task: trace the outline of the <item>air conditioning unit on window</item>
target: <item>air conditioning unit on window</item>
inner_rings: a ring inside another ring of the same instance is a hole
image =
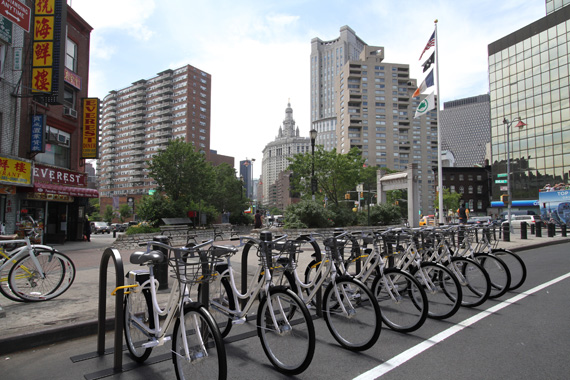
[[[64,107],[64,111],[63,114],[67,116],[74,117],[72,118],[77,118],[77,111],[74,109],[66,107]]]

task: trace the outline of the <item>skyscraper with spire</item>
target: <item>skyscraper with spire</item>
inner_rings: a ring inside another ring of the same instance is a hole
[[[285,111],[285,117],[281,126],[279,125],[278,134],[275,140],[267,144],[263,150],[262,173],[262,187],[263,191],[261,201],[262,205],[268,205],[270,187],[275,183],[280,173],[286,170],[289,164],[288,157],[292,157],[296,154],[310,152],[310,137],[299,137],[299,130],[293,118],[293,111],[289,102]]]

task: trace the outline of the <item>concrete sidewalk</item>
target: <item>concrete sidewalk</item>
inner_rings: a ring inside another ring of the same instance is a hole
[[[113,245],[114,240],[111,236],[94,235],[91,242],[67,242],[62,245],[54,245],[55,248],[69,256],[75,263],[77,272],[74,283],[67,292],[55,299],[49,301],[32,303],[12,302],[4,297],[0,298],[0,307],[6,315],[0,318],[0,355],[89,335],[97,334],[98,302],[100,267],[101,258],[105,249]],[[519,235],[513,234],[510,242],[499,242],[499,247],[519,251],[559,243],[570,242],[569,238],[559,236],[538,238],[530,234],[526,240],[521,240]],[[109,329],[112,329],[113,323],[115,298],[110,294],[115,288],[115,269],[112,259],[107,269],[107,308],[106,315]],[[122,257],[125,274],[130,270],[141,268],[129,263],[129,256],[136,249],[117,249]],[[251,274],[257,265],[256,255],[249,255],[248,262]],[[232,261],[236,270],[240,268],[241,252]],[[237,245],[237,241],[217,241],[216,244],[228,244]],[[174,281],[171,277],[170,284]],[[168,289],[161,292],[167,293]]]

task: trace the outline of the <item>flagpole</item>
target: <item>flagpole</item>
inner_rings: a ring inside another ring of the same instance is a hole
[[[438,150],[438,179],[439,223],[444,225],[443,204],[443,185],[442,162],[442,143],[441,139],[440,116],[440,106],[439,106],[441,97],[439,89],[439,62],[438,52],[439,42],[437,34],[437,25],[438,21],[437,18],[434,22],[435,26],[435,54],[436,86],[437,102],[436,100],[437,122],[437,128]]]

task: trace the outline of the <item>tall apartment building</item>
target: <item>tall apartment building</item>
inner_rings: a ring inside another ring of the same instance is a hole
[[[409,66],[405,64],[390,63],[384,62],[384,48],[365,45],[358,59],[351,59],[343,65],[336,79],[337,96],[335,107],[338,111],[336,131],[337,135],[337,152],[346,153],[353,147],[359,148],[368,165],[404,171],[408,164],[414,163],[418,165],[420,204],[423,215],[432,214],[434,209],[435,191],[434,170],[437,170],[437,124],[436,109],[417,119],[412,118],[420,101],[420,97],[410,98],[416,88],[416,80],[409,77]]]
[[[491,138],[490,131],[490,109],[489,94],[454,100],[444,103],[444,109],[440,111],[440,120],[439,127],[441,128],[442,144],[442,149],[451,153],[454,159],[454,166],[463,167],[471,167],[476,165],[485,166],[487,157],[487,147],[490,143]]]
[[[342,26],[340,30],[340,36],[334,40],[324,41],[318,38],[313,38],[311,42],[310,69],[311,90],[310,99],[311,124],[312,128],[318,131],[316,145],[322,145],[325,150],[329,151],[337,147],[337,137],[336,132],[337,114],[335,88],[335,80],[348,60],[357,60],[366,43],[361,40],[349,26]]]
[[[533,206],[538,199],[539,190],[547,184],[569,183],[570,161],[570,57],[568,43],[570,39],[570,6],[562,6],[569,2],[546,0],[546,7],[548,14],[544,17],[488,45],[489,82],[490,90],[492,170],[494,178],[499,174],[507,173],[507,159],[511,161],[511,185],[513,200],[522,206]],[[493,184],[493,197],[496,201],[505,191],[506,185]],[[507,154],[507,128],[503,121],[505,117],[509,122],[515,120],[510,129],[510,158]],[[521,129],[515,128],[517,116],[527,124]],[[503,207],[502,202],[492,202],[497,207]]]
[[[253,185],[253,163],[256,159],[247,159],[240,162],[240,178],[243,182],[243,186],[245,190],[245,194],[247,198],[253,199],[254,188]]]
[[[211,75],[189,64],[174,70],[170,69],[159,73],[154,78],[138,80],[128,87],[117,91],[112,91],[104,98],[102,107],[100,160],[99,164],[101,201],[102,209],[110,204],[115,208],[129,200],[135,202],[155,188],[156,184],[148,175],[146,161],[165,148],[170,140],[180,138],[187,142],[192,142],[196,148],[205,154],[207,160],[211,160],[210,136]]]
[[[261,203],[264,205],[269,205],[270,199],[270,188],[277,180],[280,173],[286,170],[289,164],[288,158],[292,157],[296,154],[302,154],[310,152],[311,143],[309,137],[299,137],[299,128],[295,126],[295,121],[293,118],[293,111],[289,102],[285,112],[285,118],[282,126],[279,127],[278,135],[276,139],[265,146],[263,151],[262,172],[262,187],[263,189]]]

